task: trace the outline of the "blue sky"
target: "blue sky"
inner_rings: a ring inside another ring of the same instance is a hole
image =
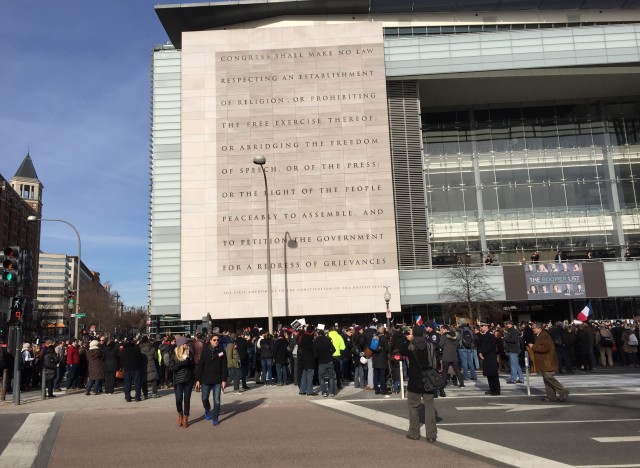
[[[110,282],[127,306],[141,306],[147,304],[148,262],[150,107],[150,56],[153,45],[166,43],[168,39],[153,9],[158,2],[146,0],[64,0],[1,0],[0,5],[0,172],[6,179],[12,178],[28,151],[43,185],[43,217],[63,219],[75,225],[82,239],[82,260],[89,268],[99,272],[103,282]],[[77,255],[77,241],[71,228],[61,223],[43,222],[41,244],[42,251]]]

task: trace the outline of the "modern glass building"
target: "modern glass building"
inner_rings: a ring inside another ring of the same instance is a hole
[[[486,256],[494,252],[501,266],[487,270],[487,281],[494,289],[494,300],[520,317],[565,318],[591,298],[601,317],[630,316],[636,308],[640,274],[637,262],[626,261],[640,255],[639,177],[640,170],[640,2],[619,0],[505,1],[363,1],[301,0],[280,2],[248,1],[155,7],[171,43],[153,50],[153,89],[150,298],[152,315],[195,320],[208,312],[216,318],[216,298],[190,300],[202,293],[189,285],[196,280],[185,268],[185,255],[219,259],[210,249],[190,250],[193,230],[208,228],[208,221],[197,222],[188,215],[197,206],[190,201],[200,189],[204,198],[211,183],[193,177],[194,170],[206,173],[209,158],[221,158],[224,146],[206,149],[199,169],[190,153],[199,151],[193,142],[231,137],[215,125],[234,113],[220,108],[224,100],[207,107],[209,96],[231,96],[246,91],[230,79],[264,79],[264,70],[280,70],[262,60],[287,43],[236,45],[238,31],[268,42],[288,37],[287,54],[304,53],[315,27],[319,34],[313,47],[330,54],[329,46],[358,42],[369,30],[358,32],[361,25],[372,24],[379,29],[386,86],[386,119],[384,131],[389,134],[387,173],[391,176],[398,284],[389,276],[386,285],[393,288],[392,311],[438,315],[450,268],[460,263],[483,266]],[[584,296],[542,301],[511,293],[505,278],[513,273],[507,267],[527,263],[537,249],[541,262],[552,262],[559,250],[567,261],[601,263],[603,288],[594,288]],[[221,318],[234,320],[257,319],[267,315],[230,305]],[[345,35],[339,40],[321,32],[337,24]],[[351,308],[350,314],[381,312],[377,306]],[[328,70],[320,58],[305,66],[320,73]],[[295,316],[276,299],[276,317]],[[319,101],[323,81],[312,82]],[[193,103],[194,96],[203,96],[202,109]],[[258,110],[250,115],[277,115],[276,105],[271,114]],[[306,134],[296,125],[297,139],[302,142]],[[369,62],[361,61],[361,70],[369,72]],[[216,276],[203,266],[204,276]],[[332,315],[324,310],[310,315]]]

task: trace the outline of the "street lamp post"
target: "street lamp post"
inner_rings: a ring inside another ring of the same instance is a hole
[[[67,221],[59,219],[51,219],[39,218],[36,216],[29,216],[26,221],[33,222],[37,221],[60,222],[66,224],[72,228],[77,236],[78,244],[78,265],[76,273],[76,284],[75,305],[74,338],[78,339],[79,322],[78,313],[79,315],[80,293],[81,260],[81,239],[78,231],[73,224]]]
[[[391,294],[390,294],[388,286],[385,286],[386,291],[384,294],[384,299],[386,303],[386,313],[387,329],[391,328],[390,327],[391,312],[389,308],[389,304],[391,299]]]
[[[268,299],[268,330],[271,335],[273,332],[273,320],[272,297],[272,280],[270,234],[269,207],[268,184],[266,174],[264,167],[266,163],[266,157],[258,155],[253,157],[253,163],[259,165],[263,173],[265,188],[266,212],[267,261],[267,277]]]

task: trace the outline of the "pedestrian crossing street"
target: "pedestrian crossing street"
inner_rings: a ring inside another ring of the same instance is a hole
[[[3,436],[0,457],[0,467],[23,468],[29,468],[35,466],[43,444],[46,435],[52,424],[56,413],[54,412],[49,412],[45,413],[34,413],[27,415],[25,419],[23,414],[6,414],[0,415],[1,426],[3,427]],[[23,417],[25,422],[18,424]],[[46,460],[48,460],[48,454],[46,454]],[[11,429],[15,430],[11,434]],[[46,466],[46,462],[42,466]]]

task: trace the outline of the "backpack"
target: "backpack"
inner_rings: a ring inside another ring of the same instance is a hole
[[[468,349],[472,348],[473,344],[473,335],[470,329],[466,328],[465,327],[462,331],[461,343],[463,348]]]
[[[58,358],[56,354],[54,353],[46,353],[44,357],[44,365],[45,369],[56,369],[58,364]]]
[[[372,351],[377,351],[379,346],[379,337],[376,335],[374,335],[371,340],[369,347]]]
[[[634,333],[630,333],[627,340],[627,344],[630,346],[638,346],[638,339]]]
[[[172,372],[175,372],[177,369],[177,361],[175,356],[175,352],[172,350],[170,350],[165,352],[163,356],[163,360],[167,369]]]
[[[556,346],[560,346],[564,347],[565,345],[564,338],[563,340],[562,334],[557,334],[553,336],[553,341]]]

